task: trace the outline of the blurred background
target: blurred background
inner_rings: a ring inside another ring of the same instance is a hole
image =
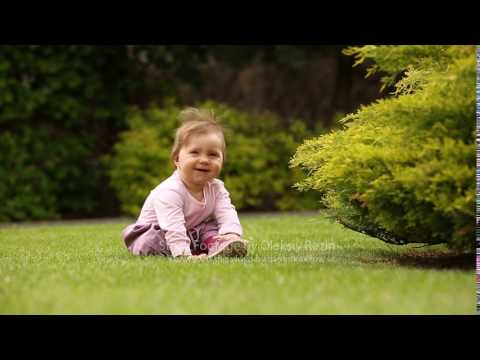
[[[341,51],[349,45],[311,46],[74,46],[33,46],[0,46],[0,222],[36,220],[108,217],[126,215],[136,216],[148,192],[172,171],[168,156],[173,138],[177,113],[183,106],[206,106],[215,109],[227,128],[227,162],[222,176],[238,209],[244,211],[302,210],[319,208],[319,195],[295,190],[291,187],[302,176],[297,169],[289,169],[288,162],[304,139],[324,133],[337,126],[337,120],[360,107],[388,95],[389,89],[380,92],[381,85],[377,76],[365,78],[368,62],[353,68],[354,59]]]

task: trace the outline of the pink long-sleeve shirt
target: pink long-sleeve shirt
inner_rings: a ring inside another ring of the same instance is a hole
[[[190,242],[186,230],[194,227],[212,217],[218,222],[220,236],[227,233],[235,233],[242,237],[242,228],[235,208],[231,202],[229,194],[221,180],[215,179],[207,183],[203,189],[204,201],[199,201],[191,195],[182,181],[177,170],[172,175],[152,190],[145,201],[136,223],[149,223],[158,224],[165,232],[166,243],[174,257],[180,255],[191,255]]]

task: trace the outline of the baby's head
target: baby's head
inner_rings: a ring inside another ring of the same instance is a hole
[[[176,158],[177,158],[181,148],[193,137],[200,134],[209,134],[211,133],[216,134],[221,142],[222,162],[225,161],[225,152],[226,148],[223,129],[212,110],[199,109],[190,107],[181,111],[178,118],[181,125],[176,131],[174,143],[171,152],[171,158],[174,163]]]
[[[173,147],[171,153],[171,159],[185,180],[200,184],[212,179],[217,176],[221,170],[225,157],[225,142],[223,128],[216,119],[213,111],[193,108],[188,108],[180,112],[179,118],[181,125],[177,130]]]

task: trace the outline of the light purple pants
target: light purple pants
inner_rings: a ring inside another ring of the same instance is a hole
[[[130,224],[122,232],[122,238],[128,250],[133,254],[143,256],[149,255],[172,256],[165,239],[165,231],[161,229],[159,225],[151,224]],[[193,255],[197,255],[203,253],[208,254],[207,241],[213,237],[218,235],[218,224],[213,220],[202,223],[191,229],[187,230],[187,234],[191,241],[190,248]]]

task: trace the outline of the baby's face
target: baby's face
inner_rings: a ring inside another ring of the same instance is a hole
[[[187,141],[182,147],[175,161],[175,165],[179,171],[183,181],[188,185],[197,188],[202,188],[208,182],[218,176],[222,168],[223,159],[222,146],[222,140],[219,134],[215,133],[207,133],[205,134],[192,134]]]

